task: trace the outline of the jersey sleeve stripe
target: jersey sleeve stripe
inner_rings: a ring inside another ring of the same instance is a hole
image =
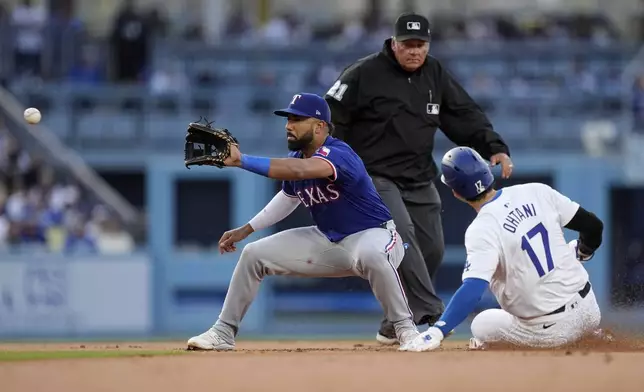
[[[332,167],[333,171],[333,175],[330,177],[328,178],[332,181],[336,181],[337,179],[337,171],[335,165],[329,160],[323,157],[316,155],[315,155],[311,158],[316,158],[324,160],[326,162]]]
[[[283,190],[281,191],[287,196],[291,198],[300,198],[296,195],[292,195]]]

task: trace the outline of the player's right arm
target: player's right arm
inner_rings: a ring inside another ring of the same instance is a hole
[[[332,136],[345,141],[346,137],[350,130],[354,117],[354,115],[357,111],[359,91],[359,73],[360,69],[359,64],[353,64],[344,70],[340,76],[334,83],[327,92],[324,97],[330,107],[331,113],[331,118],[335,128],[333,131]]]
[[[278,192],[270,202],[257,214],[250,220],[248,224],[254,232],[271,226],[283,220],[293,212],[301,202],[298,197],[289,192],[290,188],[285,182],[282,191]]]
[[[540,184],[557,213],[561,226],[579,232],[579,238],[576,245],[577,256],[580,261],[587,261],[591,259],[595,252],[600,246],[602,242],[603,228],[603,222],[593,213],[583,208],[577,203],[549,186],[544,184]]]
[[[282,188],[266,206],[246,224],[236,229],[228,231],[223,235],[219,242],[220,253],[236,251],[235,243],[241,241],[254,232],[271,226],[281,221],[291,214],[297,207],[300,203],[300,199],[296,196],[292,195],[292,190],[288,183],[284,183]]]

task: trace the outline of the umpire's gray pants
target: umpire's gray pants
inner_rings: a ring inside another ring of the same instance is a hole
[[[442,301],[436,294],[433,283],[433,279],[443,259],[444,243],[441,219],[441,203],[439,194],[433,183],[426,186],[410,190],[402,190],[393,182],[385,178],[372,176],[375,187],[392,214],[397,230],[408,247],[403,260],[399,268],[399,272],[415,321],[418,325],[435,322],[445,309]],[[380,330],[392,327],[384,319]]]

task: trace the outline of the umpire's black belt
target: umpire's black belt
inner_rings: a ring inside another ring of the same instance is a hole
[[[585,286],[578,292],[581,298],[585,298],[588,294],[590,292],[591,286],[590,282],[587,282]],[[566,305],[564,305],[559,308],[545,315],[547,316],[556,314],[564,312],[566,309]]]

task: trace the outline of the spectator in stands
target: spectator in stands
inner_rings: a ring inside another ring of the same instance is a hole
[[[32,0],[23,0],[21,5],[16,6],[12,14],[12,25],[15,30],[14,54],[16,70],[18,74],[40,75],[42,54],[44,44],[43,29],[47,20],[47,14],[44,6],[34,6]]]
[[[108,208],[101,204],[97,204],[92,208],[89,219],[86,225],[86,229],[88,234],[96,239],[100,236],[102,228],[104,222],[110,218],[110,213]]]
[[[153,72],[150,81],[150,91],[156,96],[168,94],[177,94],[186,90],[189,86],[189,82],[180,62],[171,62],[166,64]]]
[[[253,27],[249,19],[248,13],[244,11],[244,7],[234,2],[234,8],[228,17],[222,32],[222,34],[224,41],[247,41],[252,37]]]
[[[319,66],[312,70],[311,74],[308,77],[307,83],[312,90],[321,90],[332,84],[337,78],[340,74],[342,70],[342,67],[334,63],[327,63],[325,64],[320,64]]]
[[[105,81],[105,77],[104,70],[100,61],[98,50],[97,48],[90,46],[84,46],[82,49],[81,58],[79,63],[73,65],[68,76],[68,80],[73,83],[95,85]]]
[[[35,248],[45,249],[46,242],[45,233],[40,223],[40,213],[42,205],[39,201],[39,194],[36,188],[29,190],[23,187],[23,185],[19,180],[15,185],[15,192],[7,199],[7,214],[10,224],[10,243],[17,245],[28,245]]]
[[[366,37],[367,33],[366,28],[362,20],[354,17],[348,17],[343,25],[341,33],[337,37],[338,44],[345,46],[350,46],[361,42]]]
[[[77,212],[70,214],[66,223],[67,229],[65,238],[64,253],[97,253],[97,246],[96,239],[87,233],[84,220],[81,214]]]
[[[47,59],[46,66],[42,71],[42,75],[44,79],[63,79],[68,74],[71,67],[79,60],[82,43],[87,35],[86,27],[81,19],[74,15],[73,4],[67,0],[62,1],[50,1],[47,25],[45,30]]]
[[[10,223],[6,216],[4,212],[0,212],[0,249],[5,250],[9,246],[10,232]],[[4,206],[0,202],[0,211],[4,209]]]
[[[152,6],[145,12],[145,20],[147,25],[149,29],[150,36],[157,37],[165,37],[169,30],[169,24],[166,15],[156,6]]]
[[[64,208],[57,209],[49,205],[47,209],[41,214],[41,226],[45,237],[47,249],[52,252],[60,252],[65,248],[66,232],[64,225],[65,219],[65,214],[69,211],[67,206]]]
[[[292,30],[285,15],[280,14],[272,17],[258,32],[258,36],[259,42],[273,46],[289,46],[293,35]]]
[[[6,200],[5,211],[6,215],[10,222],[19,222],[25,218],[27,206],[27,191],[24,187],[20,178],[18,176],[11,185],[9,195]]]
[[[644,74],[637,79],[637,80],[633,88],[633,96],[632,109],[634,121],[634,131],[640,134],[644,134]]]
[[[596,93],[598,85],[597,74],[588,70],[585,63],[576,59],[573,65],[573,69],[568,81],[568,85],[571,89],[591,95]]]
[[[124,5],[116,17],[113,27],[110,40],[112,55],[112,61],[115,74],[115,78],[117,82],[137,82],[145,71],[148,65],[149,57],[149,30],[145,18],[136,11],[133,0],[125,0]]]

